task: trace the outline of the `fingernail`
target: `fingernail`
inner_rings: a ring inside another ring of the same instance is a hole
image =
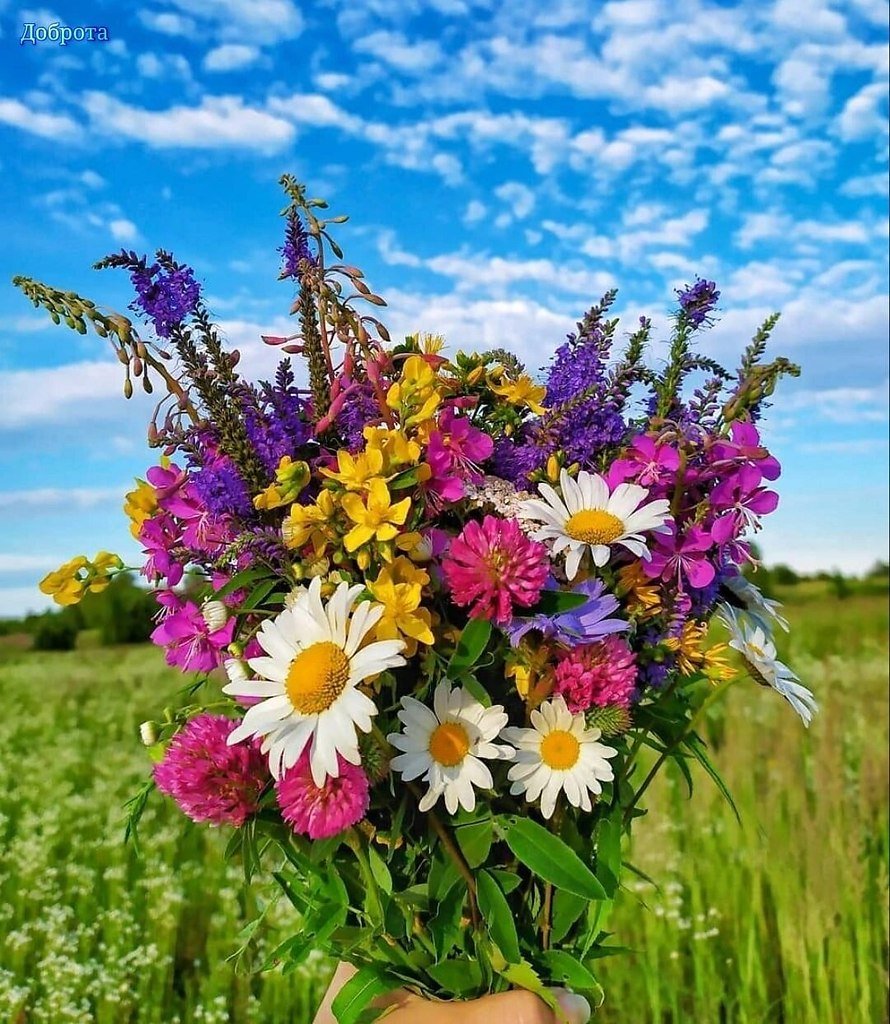
[[[588,1001],[583,997],[564,989],[558,989],[556,993],[557,1001],[571,1024],[585,1024],[590,1020],[591,1010]]]

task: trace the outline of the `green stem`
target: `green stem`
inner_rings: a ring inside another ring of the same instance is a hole
[[[729,681],[709,694],[690,719],[686,727],[669,746],[664,749],[632,799],[625,812],[623,822],[625,826],[629,823],[633,811],[665,762],[693,731],[694,727],[708,707],[717,699],[723,695],[733,681]]]
[[[352,849],[357,861],[369,895],[372,906],[372,913],[376,923],[384,924],[384,913],[378,885],[371,869],[370,862],[361,836],[353,826],[348,832],[346,841],[348,846]]]

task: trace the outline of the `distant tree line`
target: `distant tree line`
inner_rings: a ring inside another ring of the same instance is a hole
[[[91,631],[102,646],[146,642],[155,626],[153,618],[159,608],[151,592],[136,583],[132,574],[120,574],[101,593],[87,594],[79,604],[37,614],[31,614],[22,619],[0,621],[0,635],[27,632],[33,637],[33,648],[39,650],[70,650],[74,648],[78,635],[83,631]]]
[[[80,604],[53,611],[30,614],[21,619],[0,619],[0,637],[24,633],[31,635],[33,648],[39,650],[70,650],[74,648],[79,634],[88,631],[93,634],[97,643],[104,646],[146,642],[155,626],[154,620],[158,607],[152,593],[136,582],[133,574],[121,574],[101,593],[87,595]],[[803,574],[784,564],[768,567],[761,565],[749,575],[765,596],[776,597],[776,588],[789,588],[810,580],[822,581],[836,598],[843,599],[855,594],[886,593],[890,582],[890,563],[878,560],[862,578],[846,577],[838,571]],[[185,590],[194,585],[194,581],[186,578]],[[755,549],[755,559],[761,556]]]

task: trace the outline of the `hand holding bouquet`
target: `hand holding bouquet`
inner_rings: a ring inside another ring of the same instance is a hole
[[[779,378],[798,369],[785,360],[761,361],[775,317],[763,324],[734,374],[694,351],[693,340],[712,320],[719,293],[703,279],[680,293],[666,359],[656,371],[643,362],[653,326],[643,318],[614,357],[619,321],[608,318],[615,292],[590,309],[538,379],[506,350],[446,355],[441,337],[419,333],[394,345],[372,309],[383,305],[356,268],[344,263],[322,204],[287,176],[282,277],[295,286],[296,334],[264,340],[285,354],[272,381],[252,384],[237,375],[238,354],[225,350],[191,270],[160,251],[153,263],[125,251],[98,264],[127,270],[137,291],[133,308],[155,334],[143,339],[132,321],[75,295],[17,278],[25,293],[59,322],[109,338],[125,370],[125,393],[165,385],[148,437],[162,455],[125,502],[160,609],[154,638],[171,664],[197,676],[185,705],[144,729],[159,758],[153,781],[194,820],[235,827],[229,851],[241,853],[247,874],[270,869],[301,923],[270,960],[291,966],[318,949],[358,968],[333,1001],[339,1024],[373,1019],[372,1003],[396,987],[433,999],[469,998],[521,987],[558,1006],[551,986],[567,986],[598,1004],[597,961],[611,953],[607,916],[620,884],[623,847],[655,774],[670,761],[690,780],[693,761],[723,787],[696,728],[704,709],[736,679],[725,645],[709,640],[708,623],[719,614],[752,679],[784,696],[807,724],[815,706],[810,693],[776,657],[770,628],[784,621],[744,574],[753,559],[746,541],[777,504],[778,461],[762,445],[756,423]],[[64,604],[105,585],[123,563],[105,553],[73,560],[42,582]]]

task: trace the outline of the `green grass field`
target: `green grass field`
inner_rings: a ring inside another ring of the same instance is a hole
[[[808,733],[778,696],[740,681],[705,725],[717,762],[736,796],[743,825],[705,778],[689,804],[681,780],[666,775],[649,793],[650,817],[638,823],[633,862],[659,883],[659,889],[633,876],[609,926],[631,954],[604,961],[600,970],[608,1001],[596,1019],[613,1024],[782,1024],[879,1024],[887,1020],[888,805],[887,598],[829,598],[805,593],[789,610],[793,631],[782,652],[816,692],[823,710]],[[155,713],[181,683],[154,649],[139,647],[42,656],[8,646],[0,651],[0,921],[0,1024],[224,1024],[306,1024],[323,987],[329,965],[319,961],[289,975],[250,972],[293,921],[281,904],[271,904],[254,944],[238,965],[230,961],[239,933],[275,893],[259,883],[246,898],[240,888],[240,868],[221,857],[225,837],[188,824],[158,796],[151,800],[140,831],[140,854],[122,844],[123,803],[141,784],[149,768],[137,736],[139,722]]]

